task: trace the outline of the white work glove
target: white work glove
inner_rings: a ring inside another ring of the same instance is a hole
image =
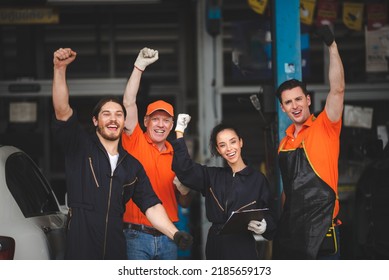
[[[184,132],[187,127],[187,126],[191,119],[191,116],[187,114],[179,114],[177,118],[177,124],[175,130],[176,131],[178,131],[184,133]]]
[[[147,66],[155,62],[159,58],[158,53],[158,51],[153,49],[147,48],[143,48],[139,53],[137,58],[134,64],[136,68],[137,68],[142,71],[144,71]]]
[[[267,224],[265,219],[262,219],[262,221],[252,220],[250,221],[248,225],[248,229],[256,234],[260,235],[264,233],[266,230]]]
[[[173,182],[177,189],[181,194],[181,195],[185,196],[186,195],[190,192],[190,189],[181,183],[177,177],[176,175],[173,181]]]

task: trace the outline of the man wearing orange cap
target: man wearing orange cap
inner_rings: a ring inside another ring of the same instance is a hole
[[[122,135],[122,144],[125,149],[142,163],[151,182],[153,189],[162,202],[170,219],[173,223],[178,221],[178,202],[186,208],[189,203],[189,189],[178,183],[174,185],[175,174],[171,169],[173,154],[173,149],[170,143],[166,140],[174,124],[174,111],[172,105],[162,100],[156,101],[148,105],[144,120],[145,132],[143,132],[138,121],[138,109],[136,103],[136,99],[142,74],[147,66],[158,60],[158,51],[144,47],[140,52],[135,62],[133,71],[128,81],[125,91],[123,101],[127,114],[125,125],[125,131]],[[133,202],[129,201],[126,206],[126,211],[124,215],[124,230],[127,242],[127,259],[177,259],[177,245],[166,236],[154,228],[147,218]]]

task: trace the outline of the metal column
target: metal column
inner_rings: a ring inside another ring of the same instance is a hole
[[[273,0],[273,39],[274,65],[275,87],[276,88],[284,81],[294,78],[300,80],[302,79],[301,58],[301,47],[300,14],[300,0]],[[285,136],[285,129],[289,126],[290,121],[286,115],[281,109],[277,99],[278,134],[278,142]],[[278,191],[281,193],[281,182],[280,182]]]
[[[198,161],[204,164],[213,166],[217,166],[218,162],[215,157],[210,157],[210,152],[208,148],[208,143],[211,131],[215,125],[221,121],[221,96],[219,92],[219,88],[223,84],[221,66],[222,55],[221,36],[213,37],[206,32],[206,23],[205,19],[206,11],[206,1],[197,1],[197,47],[198,63],[197,67],[198,81],[198,118],[199,133],[198,137],[199,143],[199,150]],[[207,238],[208,229],[210,225],[205,214],[205,202],[202,197],[201,213],[202,233],[203,247],[202,252],[205,253],[205,242]]]

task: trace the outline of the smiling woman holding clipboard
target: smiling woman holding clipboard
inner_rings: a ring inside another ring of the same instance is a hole
[[[205,255],[207,260],[225,260],[230,259],[239,260],[259,259],[253,234],[261,235],[268,240],[272,239],[276,227],[271,210],[257,210],[268,208],[271,199],[270,190],[266,177],[259,171],[245,164],[241,155],[241,150],[243,146],[243,141],[237,129],[232,126],[220,124],[213,128],[210,140],[211,155],[220,156],[227,162],[226,167],[211,167],[194,162],[190,157],[182,134],[191,118],[186,114],[179,114],[177,121],[176,131],[177,139],[172,144],[174,151],[172,168],[182,185],[181,189],[187,187],[200,192],[205,197],[206,213],[207,218],[212,224],[208,232]],[[230,222],[226,223],[230,217]]]

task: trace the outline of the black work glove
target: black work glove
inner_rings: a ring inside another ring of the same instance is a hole
[[[193,237],[189,234],[183,231],[177,231],[174,235],[173,239],[174,241],[181,250],[186,250],[192,245],[193,241]]]
[[[335,40],[334,35],[332,31],[328,25],[322,25],[315,30],[316,35],[328,46],[330,46],[333,42]]]

